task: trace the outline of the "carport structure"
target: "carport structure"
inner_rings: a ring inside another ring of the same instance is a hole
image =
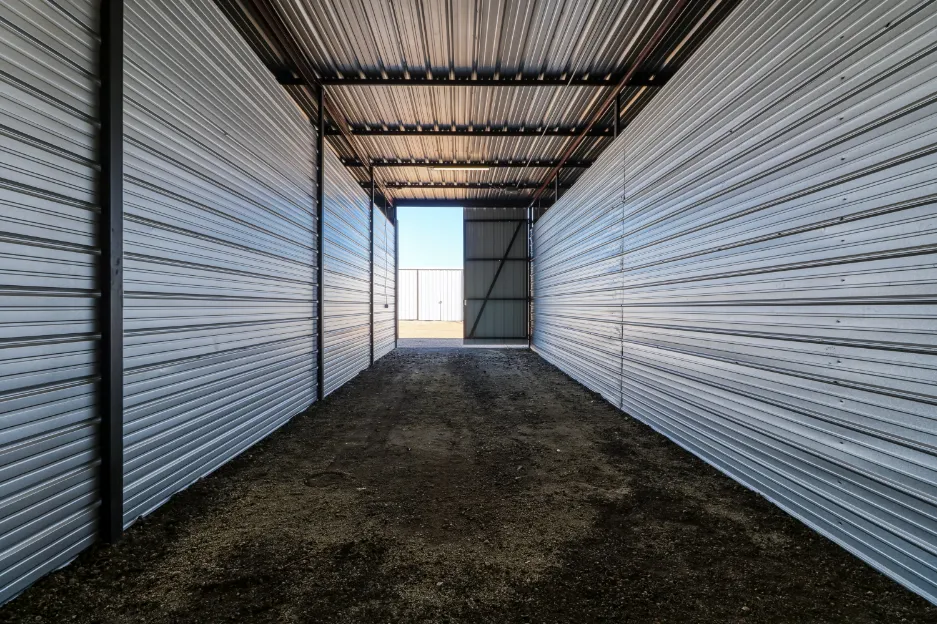
[[[409,205],[466,207],[466,337],[478,341],[521,340],[562,372],[930,602],[937,601],[937,294],[934,168],[937,164],[937,4],[924,0],[840,3],[803,0],[450,0],[443,2],[387,0],[14,0],[0,7],[0,289],[0,350],[0,601],[7,601],[96,542],[117,543],[127,528],[355,378],[396,349],[397,206]],[[505,409],[508,399],[474,387],[481,409]],[[475,367],[451,353],[448,371]],[[418,355],[397,353],[380,364],[390,367]]]

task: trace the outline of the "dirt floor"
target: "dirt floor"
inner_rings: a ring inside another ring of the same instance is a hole
[[[461,339],[463,336],[463,322],[435,321],[399,321],[399,338],[407,339],[416,338],[440,338]]]
[[[937,622],[936,609],[644,426],[620,413],[529,351],[483,349],[422,350],[400,349],[262,443],[132,527],[120,545],[90,550],[68,567],[44,579],[0,611],[1,622],[369,622]]]

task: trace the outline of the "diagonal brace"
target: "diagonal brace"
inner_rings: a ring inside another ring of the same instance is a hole
[[[518,221],[511,239],[502,257],[499,262],[496,272],[490,285],[468,336],[469,340],[473,338],[478,325],[487,304],[490,298],[498,278],[507,260],[509,254],[519,234],[523,221]]]

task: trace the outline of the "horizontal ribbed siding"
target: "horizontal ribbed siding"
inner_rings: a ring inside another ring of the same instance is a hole
[[[129,524],[265,436],[308,406],[315,398],[315,285],[314,134],[311,126],[210,0],[133,0],[126,3],[125,134],[125,524]]]
[[[330,394],[370,365],[370,256],[369,223],[370,199],[350,175],[330,148],[326,148],[324,155],[323,265],[324,269],[324,337],[325,395]]]
[[[937,152],[937,5],[923,1],[826,3],[763,0],[742,5],[580,181],[535,227],[536,349],[585,384],[931,601],[937,601],[937,357],[937,218],[935,210]]]
[[[98,3],[78,1],[59,6],[36,0],[0,4],[0,278],[0,604],[11,598],[39,577],[68,562],[95,539],[97,518],[97,433],[99,421],[96,406],[98,333],[95,308],[99,293],[96,276],[99,254],[96,231],[98,219],[96,134],[98,119],[97,95]]]

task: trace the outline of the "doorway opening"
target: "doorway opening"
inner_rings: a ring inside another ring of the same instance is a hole
[[[398,276],[399,292],[399,347],[442,347],[461,346],[463,334],[463,208],[443,207],[411,207],[401,206],[398,212],[399,241],[400,247]]]

